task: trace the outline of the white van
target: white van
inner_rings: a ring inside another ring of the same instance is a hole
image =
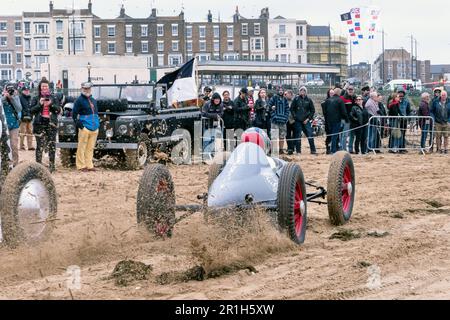
[[[403,87],[406,91],[415,90],[422,91],[423,89],[422,83],[420,79],[418,80],[398,79],[397,80],[393,80],[388,83],[384,88],[385,91],[390,91],[394,92],[398,87]]]

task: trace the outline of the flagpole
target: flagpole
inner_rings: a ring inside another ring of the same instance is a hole
[[[198,67],[197,62],[198,64],[197,57],[195,57],[195,61],[194,65],[196,78],[196,86],[198,91],[199,85],[199,80],[198,71]],[[197,96],[196,103],[197,108],[201,107],[199,105],[199,99]],[[197,90],[197,94],[198,96],[198,92]]]

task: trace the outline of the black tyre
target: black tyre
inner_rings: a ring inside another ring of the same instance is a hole
[[[143,169],[145,166],[147,162],[149,154],[149,149],[148,145],[146,141],[141,140],[138,144],[138,149],[136,150],[125,150],[125,165],[127,169],[132,170],[136,170]]]
[[[176,220],[175,213],[175,202],[176,204],[174,185],[172,177],[169,171],[165,166],[158,164],[154,164],[146,167],[143,175],[140,180],[137,198],[137,221],[144,224],[150,233],[160,236],[166,236],[171,237]]]
[[[182,136],[181,140],[172,148],[171,155],[171,161],[176,165],[190,164],[191,160],[192,148],[191,150],[192,142],[191,135],[189,131],[184,129],[178,129],[173,132],[173,135],[178,135]]]
[[[60,149],[60,155],[61,163],[64,168],[70,168],[76,165],[76,150],[70,149]]]
[[[329,169],[327,197],[329,216],[332,224],[338,226],[342,225],[349,221],[352,214],[355,196],[355,187],[356,183],[354,165],[351,157],[349,153],[342,151],[335,154]]]
[[[50,174],[46,168],[39,164],[35,163],[23,163],[13,169],[6,179],[0,197],[1,219],[1,229],[3,241],[10,247],[16,247],[19,243],[23,242],[31,244],[45,239],[49,234],[53,228],[57,212],[57,195],[55,186]]]
[[[213,160],[213,163],[209,166],[208,183],[208,191],[216,179],[220,174],[225,166],[230,156],[230,152],[223,152],[216,154],[216,155]]]
[[[281,228],[287,231],[291,240],[298,244],[302,244],[305,240],[307,220],[307,196],[304,176],[299,165],[292,163],[288,163],[283,169],[279,180],[278,191],[278,222]]]

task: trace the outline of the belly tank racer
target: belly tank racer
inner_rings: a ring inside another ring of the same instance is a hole
[[[208,183],[208,193],[197,197],[203,201],[203,205],[176,205],[176,199],[173,180],[168,169],[161,165],[148,166],[140,180],[137,199],[137,218],[139,223],[144,223],[150,232],[162,236],[171,236],[175,224],[192,213],[202,211],[212,215],[218,215],[226,209],[235,212],[262,208],[273,214],[280,230],[287,233],[291,240],[301,245],[305,240],[308,210],[308,203],[327,204],[330,220],[333,225],[342,225],[349,221],[352,214],[355,196],[355,173],[352,158],[347,152],[339,152],[334,155],[329,170],[327,189],[306,182],[300,165],[269,156],[271,145],[271,141],[263,130],[256,128],[250,128],[242,135],[241,142],[231,154],[225,153],[217,155],[210,167]],[[176,212],[186,212],[188,213],[176,219]],[[313,193],[307,193],[307,187],[315,189]]]
[[[42,165],[35,163],[22,163],[12,169],[10,164],[12,158],[9,134],[2,106],[0,102],[0,220],[0,243],[4,244],[12,248],[17,247],[20,243],[33,244],[44,239],[51,232],[57,213],[57,195],[55,186],[49,171]]]

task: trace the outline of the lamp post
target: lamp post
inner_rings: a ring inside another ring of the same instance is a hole
[[[91,82],[91,71],[92,67],[89,61],[87,65],[88,73],[88,82]]]

